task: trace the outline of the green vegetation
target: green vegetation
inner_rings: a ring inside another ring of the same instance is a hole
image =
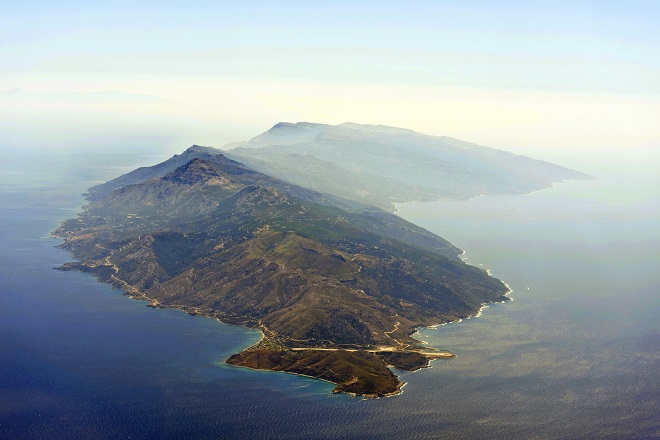
[[[417,369],[437,356],[422,351],[412,336],[416,327],[455,320],[476,313],[483,302],[506,301],[507,287],[484,271],[464,264],[457,257],[459,250],[441,238],[384,211],[327,196],[279,181],[219,155],[209,155],[203,150],[193,149],[183,155],[202,154],[157,178],[158,173],[172,168],[166,163],[115,179],[126,184],[114,189],[108,183],[90,191],[90,203],[77,219],[67,221],[55,232],[66,239],[64,245],[82,262],[66,264],[62,269],[87,271],[138,298],[148,300],[151,307],[173,307],[261,330],[266,335],[260,343],[227,361],[233,364],[309,375],[337,383],[337,391],[376,396],[396,393],[401,385],[386,364],[402,369]],[[130,183],[132,177],[150,180]]]

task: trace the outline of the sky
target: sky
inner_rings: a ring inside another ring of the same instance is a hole
[[[146,142],[176,152],[193,143],[217,146],[251,138],[280,121],[351,122],[399,126],[430,134],[448,136],[516,152],[552,155],[553,151],[612,153],[630,150],[658,153],[660,141],[660,1],[444,1],[224,2],[136,1],[91,2],[75,1],[0,1],[0,144],[18,149],[33,145],[53,149],[101,144]]]

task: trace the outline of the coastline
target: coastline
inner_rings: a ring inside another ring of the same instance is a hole
[[[267,337],[264,331],[257,325],[249,325],[250,321],[236,322],[227,322],[226,318],[213,313],[209,313],[202,308],[183,304],[163,304],[147,295],[116,276],[117,272],[108,276],[98,272],[99,268],[108,266],[90,266],[82,262],[72,262],[53,268],[64,271],[80,271],[94,275],[99,283],[108,284],[132,299],[146,302],[147,307],[179,310],[193,316],[201,316],[214,319],[225,325],[235,325],[259,331],[260,336],[257,341],[240,350],[238,354],[244,353],[258,347]],[[430,328],[434,329],[447,324],[461,322],[465,319],[480,316],[483,310],[492,303],[483,303],[475,313],[452,321],[442,322],[426,327],[418,327],[408,336],[427,346],[427,342],[415,337],[421,328]],[[457,356],[445,350],[430,348],[430,350],[438,352],[436,357],[434,353],[417,351],[427,358],[427,364],[410,370],[401,369],[405,371],[413,372],[423,368],[431,368],[432,360],[453,358]],[[354,397],[361,395],[366,399],[385,397],[393,397],[401,394],[405,382],[399,381],[395,391],[382,394],[357,393],[343,390],[333,390],[333,394],[348,394]],[[222,362],[227,365],[236,366],[257,370],[288,373],[320,380],[337,386],[342,385],[341,381],[336,382],[315,376],[290,371],[267,368],[256,368],[245,365],[236,364],[227,362],[229,358],[236,355],[232,355]],[[356,349],[324,349],[328,351],[337,351],[356,352],[362,350]],[[59,245],[64,244],[63,238],[53,233],[51,237],[63,240],[57,247],[67,248]],[[508,290],[503,296],[508,296],[512,291],[506,283],[502,282]],[[367,349],[363,351],[374,353],[391,350],[371,350]],[[386,367],[391,371],[395,366],[386,363]],[[392,352],[397,352],[396,347],[392,347]],[[461,256],[465,256],[465,251],[461,250]],[[288,349],[295,352],[295,348]],[[321,347],[318,351],[325,351]],[[407,353],[412,351],[403,351]]]
[[[110,261],[113,251],[101,260],[88,262],[82,261],[67,263],[56,269],[65,270],[75,270],[95,275],[97,281],[109,284],[131,298],[147,302],[147,307],[176,309],[193,316],[197,315],[212,318],[225,325],[239,325],[245,328],[259,330],[260,338],[241,350],[236,356],[255,350],[267,349],[274,353],[280,351],[293,353],[296,349],[278,340],[277,334],[273,333],[259,321],[239,316],[229,315],[214,309],[183,304],[164,304],[125,281],[119,267]],[[375,365],[377,358],[388,372],[398,379],[391,367],[404,371],[414,371],[421,368],[430,368],[432,359],[456,357],[454,354],[445,355],[440,351],[433,353],[434,349],[420,350],[420,344],[429,345],[424,341],[416,340],[413,345],[385,347],[390,349],[385,350],[360,348],[354,350],[337,348],[329,351],[340,351],[345,353],[337,356],[327,355],[333,358],[333,362],[358,359],[361,355],[363,360],[366,353],[347,355],[351,352],[370,352],[372,356],[368,361]],[[227,362],[229,358],[225,359],[224,363],[234,366],[242,366],[247,368],[286,372],[322,380],[334,384],[339,388],[334,392],[358,395],[363,395],[367,398],[390,397],[400,394],[404,382],[392,382],[385,388],[381,388],[376,395],[371,392],[351,392],[363,388],[363,382],[359,386],[352,386],[352,391],[347,391],[346,387],[354,384],[350,377],[333,375],[339,380],[322,379],[318,376],[285,370],[288,366],[281,362],[291,356],[282,356],[281,360],[265,364],[256,362],[248,357],[256,355],[252,353],[239,359],[234,363]],[[483,310],[490,303],[482,303],[479,308],[460,318],[445,317],[437,319],[439,325],[462,321],[473,316],[480,316]],[[71,248],[67,247],[66,235],[58,235],[59,228],[50,234],[62,242],[57,246],[72,252]],[[466,252],[460,248],[460,260],[467,260]],[[351,377],[361,381],[366,377],[361,373]],[[499,297],[509,295],[511,289],[503,282],[507,291]],[[420,327],[414,329],[408,336],[414,338]],[[240,365],[240,362],[247,362],[258,366]],[[274,339],[275,344],[261,344]],[[379,352],[389,352],[386,354],[373,356]],[[439,322],[445,319],[452,319],[446,322]],[[324,349],[319,347],[319,352]],[[426,362],[422,365],[424,358]]]
[[[484,193],[468,197],[456,198],[441,198],[433,200],[411,200],[400,202],[391,202],[392,208],[391,212],[399,216],[399,207],[403,205],[417,203],[435,203],[458,202],[464,202],[483,197],[494,196],[529,196],[544,191],[555,188],[557,184],[567,183],[568,182],[578,180],[585,180],[583,179],[577,179],[572,179],[555,181],[541,188],[525,192],[515,193],[492,193],[494,194]],[[592,176],[587,176],[587,180],[596,180],[599,178]]]
[[[235,323],[228,323],[221,318],[213,314],[206,313],[197,307],[178,304],[162,304],[157,300],[149,297],[144,293],[134,288],[124,281],[114,276],[109,279],[105,279],[99,274],[94,272],[95,267],[86,266],[83,262],[74,263],[73,267],[64,265],[53,269],[64,271],[76,271],[89,274],[95,276],[98,283],[106,284],[121,292],[122,295],[134,300],[146,302],[146,307],[157,309],[170,309],[180,311],[192,316],[198,316],[213,319],[224,325],[233,325],[242,327],[248,329],[259,331],[260,335],[259,340],[245,347],[240,349],[239,354],[248,351],[253,347],[257,347],[266,337],[265,333],[258,327],[252,327],[247,325]],[[249,369],[255,371],[260,371],[276,373],[284,373],[301,376],[323,381],[338,386],[341,382],[335,382],[315,376],[283,370],[278,370],[263,368],[254,368],[246,365],[234,364],[227,362],[229,358],[236,354],[233,354],[219,362],[225,365]],[[399,381],[396,391],[381,395],[371,394],[359,394],[347,391],[339,391],[333,390],[333,394],[346,394],[353,397],[362,396],[366,399],[373,399],[383,397],[393,397],[402,393],[401,389],[406,383]],[[52,233],[52,237],[61,240],[64,238]],[[81,266],[89,270],[80,270]]]
[[[490,276],[496,278],[506,287],[507,292],[503,294],[509,300],[489,303],[483,303],[479,309],[475,314],[453,320],[419,328],[409,336],[425,344],[429,343],[419,338],[419,330],[426,329],[433,330],[437,330],[441,327],[450,324],[456,324],[468,319],[481,317],[485,310],[493,304],[502,304],[515,299],[511,296],[513,290],[505,281],[493,275],[491,269],[484,268],[471,263],[466,250],[461,248],[457,248],[462,252],[457,257],[465,263],[485,271]],[[412,219],[408,219],[400,215],[399,207],[405,204],[428,203],[440,203],[458,201],[465,201],[480,197],[486,197],[487,193],[461,200],[448,200],[426,201],[411,201],[394,204],[394,212],[399,216],[406,220],[414,223]],[[529,195],[554,188],[556,184],[552,183],[549,187],[544,188],[519,195]],[[431,359],[427,368],[431,368],[431,363]]]
[[[352,398],[362,396],[363,400],[367,400],[391,397],[397,396],[403,393],[403,388],[408,382],[401,382],[397,390],[397,391],[379,396],[378,395],[358,394],[352,392],[342,391],[335,391],[334,389],[328,397],[336,395],[346,395]],[[247,369],[253,371],[260,371],[266,373],[283,373],[295,376],[299,376],[321,381],[334,385],[338,384],[329,380],[310,375],[282,370],[259,369],[250,367],[245,365],[231,364],[227,363],[225,359],[223,363],[232,367]]]

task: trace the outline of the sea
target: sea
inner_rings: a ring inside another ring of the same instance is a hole
[[[419,329],[417,337],[433,348],[452,350],[456,359],[433,361],[430,368],[399,375],[406,384],[399,396],[369,400],[331,393],[332,384],[294,375],[230,367],[223,360],[258,340],[259,332],[174,310],[153,309],[86,274],[52,269],[73,259],[50,234],[62,221],[79,213],[85,189],[142,165],[152,165],[167,158],[152,151],[55,152],[46,150],[29,153],[4,149],[0,163],[0,439],[9,439],[618,439],[660,439],[660,164],[638,154],[621,158],[575,161],[575,167],[599,180],[561,182],[552,188],[523,196],[484,196],[465,201],[401,204],[398,214],[444,237],[465,251],[465,260],[490,272],[510,285],[512,301],[484,308],[479,316],[434,328]]]

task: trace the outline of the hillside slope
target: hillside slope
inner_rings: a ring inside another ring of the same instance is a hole
[[[232,364],[307,374],[338,383],[337,390],[374,396],[396,393],[401,384],[385,366],[389,364],[408,369],[420,368],[430,359],[449,355],[424,349],[411,337],[417,327],[451,321],[475,314],[483,303],[506,300],[507,287],[480,269],[467,265],[457,258],[459,250],[433,234],[378,209],[361,207],[280,181],[216,154],[201,155],[163,174],[177,163],[165,163],[115,180],[127,184],[90,192],[90,203],[78,218],[66,221],[55,233],[65,238],[64,245],[81,261],[64,265],[61,269],[87,271],[156,307],[174,307],[262,330],[265,336],[259,344],[228,360]],[[200,149],[194,148],[183,154],[194,156]]]
[[[593,177],[554,164],[446,137],[431,136],[400,128],[349,123],[330,125],[302,122],[293,124],[280,122],[264,133],[225,152],[226,155],[264,173],[329,194],[378,206],[389,210],[393,209],[393,204],[410,201],[432,201],[446,199],[463,199],[486,194],[522,194],[548,187],[555,182],[572,179],[589,179]]]

